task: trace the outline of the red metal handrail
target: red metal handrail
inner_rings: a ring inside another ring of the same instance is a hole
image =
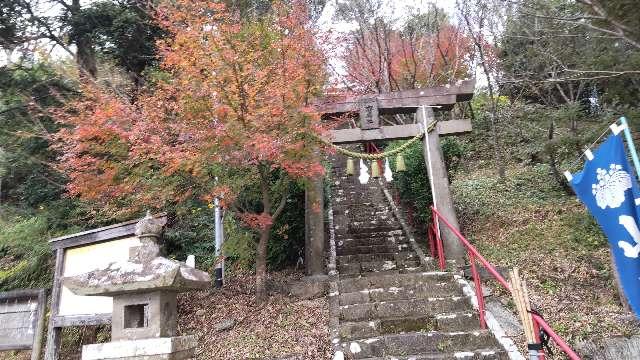
[[[478,304],[480,323],[481,329],[486,329],[485,308],[483,292],[481,284],[481,279],[476,267],[476,260],[506,289],[511,292],[510,285],[491,263],[487,261],[469,241],[445,218],[433,207],[431,207],[433,215],[433,225],[429,229],[429,238],[430,244],[435,238],[435,250],[430,246],[433,256],[433,250],[437,251],[440,269],[445,271],[446,265],[442,241],[439,230],[439,219],[452,231],[464,246],[468,253]],[[551,337],[559,348],[572,360],[582,360],[571,348],[550,326],[542,317],[537,314],[531,314],[533,320],[535,333],[537,342],[540,342],[539,333],[540,327]],[[544,353],[539,357],[544,360]]]

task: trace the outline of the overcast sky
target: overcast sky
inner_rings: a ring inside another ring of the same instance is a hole
[[[423,8],[425,12],[430,8],[429,4],[434,4],[438,7],[445,10],[449,14],[453,20],[454,16],[456,0],[438,0],[434,1],[420,0],[386,0],[384,10],[387,15],[396,19],[400,19],[408,13],[411,9],[421,12]],[[317,24],[323,29],[336,31],[340,32],[347,31],[353,28],[353,25],[342,22],[338,22],[333,19],[335,12],[335,5],[337,0],[328,0],[321,16]]]
[[[428,11],[431,4],[435,4],[439,8],[443,9],[449,14],[451,22],[456,22],[455,10],[456,0],[385,0],[384,12],[387,17],[396,21],[402,22],[403,18],[410,13],[419,13]],[[326,5],[317,23],[320,29],[338,34],[344,33],[354,29],[354,24],[350,24],[335,20],[336,2],[339,0],[328,0]],[[58,47],[52,50],[51,55],[55,58],[64,58],[70,56],[62,49]],[[331,59],[332,67],[339,72],[343,67],[337,59]],[[55,7],[53,8],[47,8],[45,12],[52,14],[57,13],[61,10]],[[6,61],[5,53],[0,52],[0,65]],[[82,5],[87,5],[95,0],[81,0]]]

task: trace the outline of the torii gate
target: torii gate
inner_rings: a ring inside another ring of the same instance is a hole
[[[410,139],[425,130],[435,119],[432,107],[436,107],[440,110],[450,110],[458,102],[470,100],[473,96],[475,80],[465,80],[452,85],[401,91],[368,96],[355,97],[338,102],[326,102],[316,104],[316,109],[324,116],[359,115],[360,128],[332,130],[330,140],[335,144],[343,144],[383,140]],[[453,135],[471,131],[471,122],[467,120],[448,120],[439,122],[424,138],[424,156],[429,175],[434,204],[441,214],[458,228],[458,222],[454,209],[449,187],[449,182],[440,145],[440,135]],[[305,254],[307,275],[319,275],[324,273],[324,219],[311,208],[313,202],[323,205],[322,186],[322,179],[317,179],[306,187],[306,231]],[[440,226],[447,259],[463,259],[465,254],[463,248],[453,233],[445,226]],[[379,114],[416,114],[416,123],[402,125],[381,126]]]

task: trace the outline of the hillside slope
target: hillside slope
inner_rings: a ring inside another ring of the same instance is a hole
[[[457,212],[464,233],[492,263],[500,267],[519,267],[527,280],[533,305],[566,340],[573,344],[586,340],[596,340],[604,336],[628,336],[640,334],[640,328],[633,315],[624,311],[618,297],[607,242],[597,225],[580,202],[573,196],[568,195],[549,176],[549,167],[545,165],[530,166],[513,166],[507,170],[507,180],[500,182],[491,169],[476,169],[468,172],[460,171],[452,185]],[[515,308],[508,295],[495,283],[491,283],[504,305]]]

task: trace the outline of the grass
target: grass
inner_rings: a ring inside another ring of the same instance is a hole
[[[33,216],[9,212],[5,207],[0,210],[0,290],[10,290],[20,288],[50,287],[51,279],[51,252],[47,241],[49,237],[47,220],[40,216]]]
[[[465,175],[459,174],[452,185],[452,189],[459,219],[464,232],[470,240],[490,262],[503,267],[518,267],[527,280],[533,305],[540,311],[560,335],[574,344],[584,340],[594,340],[603,336],[627,336],[640,334],[640,328],[632,315],[624,312],[615,287],[607,242],[599,228],[583,206],[575,198],[564,193],[549,175],[545,165],[510,168],[506,182],[501,182],[488,171],[480,169]],[[505,291],[496,288],[497,293],[505,304],[511,301]]]

